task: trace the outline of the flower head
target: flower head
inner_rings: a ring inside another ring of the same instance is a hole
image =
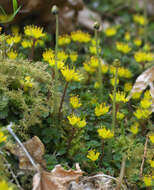
[[[70,103],[72,107],[76,109],[77,108],[79,108],[82,104],[80,102],[80,98],[79,100],[78,96],[72,96],[70,99]]]
[[[133,17],[134,22],[138,23],[138,24],[143,26],[144,25],[148,22],[147,21],[145,17],[141,15],[137,14],[136,13]]]
[[[77,71],[76,73],[75,68],[71,69],[67,66],[68,67],[65,67],[62,69],[61,70],[63,76],[67,82],[76,81],[77,81],[77,82],[81,80],[81,76]]]
[[[9,185],[5,182],[7,181],[0,181],[0,189],[3,190],[13,190],[11,186],[10,188]]]
[[[147,109],[144,109],[138,108],[134,113],[135,117],[138,119],[147,119],[151,114],[153,112]]]
[[[109,139],[113,137],[114,136],[114,132],[110,131],[112,130],[107,129],[103,126],[101,127],[104,127],[97,130],[100,137],[104,139]]]
[[[118,50],[123,53],[126,54],[130,52],[131,51],[131,47],[128,47],[130,46],[126,43],[121,42],[117,42],[116,45],[117,50]]]
[[[97,153],[95,149],[92,149],[88,151],[87,158],[88,158],[92,161],[96,161],[98,158],[100,154],[98,151]]]
[[[128,32],[126,32],[124,37],[126,41],[129,41],[130,39],[130,33]]]
[[[106,36],[110,36],[108,37],[113,36],[117,33],[117,31],[116,27],[108,27],[105,31]]]
[[[73,114],[67,117],[69,121],[69,122],[72,126],[76,126],[80,128],[82,128],[86,126],[86,122],[85,119],[80,120],[82,119],[74,114]]]
[[[68,35],[62,35],[64,36],[59,36],[58,43],[61,47],[62,46],[65,45],[70,44],[71,40],[70,36]]]
[[[17,55],[18,55],[16,51],[11,50],[11,51],[7,53],[8,57],[11,59],[16,59]]]
[[[154,167],[154,160],[149,160],[150,165],[153,169]]]
[[[106,106],[106,103],[101,103],[103,104],[98,104],[95,109],[95,115],[98,117],[105,114],[109,111],[109,106]]]
[[[41,38],[45,36],[45,33],[43,33],[43,28],[37,26],[31,25],[26,26],[24,28],[24,32],[26,36],[28,36],[32,37],[36,39]]]
[[[90,34],[83,32],[79,30],[71,33],[71,37],[73,41],[83,43],[87,43],[91,41],[91,37]]]
[[[149,134],[149,138],[152,143],[154,143],[154,133],[150,135]]]
[[[125,92],[129,92],[132,88],[132,83],[125,83],[124,86],[124,90]]]
[[[74,62],[78,59],[78,55],[77,52],[71,52],[69,56],[72,62]]]
[[[124,102],[124,103],[128,102],[128,98],[126,98],[126,96],[125,92],[121,92],[119,90],[116,94],[116,102]],[[113,95],[111,94],[109,95],[113,102]]]
[[[21,39],[21,36],[18,34],[12,36],[8,36],[7,41],[6,39],[7,44],[11,45],[14,44],[19,43]]]
[[[132,125],[131,126],[130,131],[135,135],[138,133],[139,129],[138,130],[139,124],[140,123],[136,122]]]
[[[152,180],[151,176],[144,176],[143,180],[146,186],[148,187],[152,185]]]
[[[142,41],[140,38],[135,38],[137,39],[133,39],[135,40],[133,41],[135,45],[139,47],[140,45],[141,47]]]
[[[7,138],[1,130],[0,133],[0,143],[1,143],[5,141],[6,141]]]
[[[116,114],[117,120],[122,120],[125,116],[123,113],[117,112],[117,116]]]
[[[54,58],[54,54],[53,50],[49,49],[50,50],[45,50],[47,51],[43,52],[43,56],[42,54],[44,61],[48,61],[47,62],[52,59]]]

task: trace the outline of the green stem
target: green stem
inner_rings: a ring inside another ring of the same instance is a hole
[[[56,37],[55,52],[55,62],[54,71],[55,75],[53,76],[55,76],[54,81],[54,99],[53,97],[54,103],[54,113],[57,114],[58,112],[58,106],[57,93],[58,89],[57,91],[58,85],[58,80],[59,76],[58,75],[57,60],[58,48],[58,44],[59,30],[59,18],[57,13],[56,18]]]
[[[117,83],[118,71],[118,67],[116,67],[115,80],[114,88],[113,95],[113,103],[112,118],[112,130],[114,131],[115,130],[116,120],[116,93]]]
[[[102,77],[101,64],[99,52],[98,36],[98,30],[95,29],[95,33],[96,47],[96,51],[98,62],[98,74],[97,75],[99,86],[98,91],[99,89],[98,94],[101,100],[102,98]]]
[[[147,0],[144,0],[144,17],[146,22],[147,22],[147,4]],[[147,27],[147,23],[146,24],[145,22],[144,29],[144,41],[146,45],[147,41],[147,36],[148,38],[147,34],[147,30],[148,32]]]

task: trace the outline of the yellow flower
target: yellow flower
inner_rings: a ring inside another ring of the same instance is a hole
[[[1,143],[5,141],[6,141],[7,138],[1,130],[0,133],[0,143]]]
[[[126,32],[124,37],[126,41],[129,41],[130,39],[130,33],[128,32]]]
[[[90,46],[89,49],[90,53],[96,55],[97,54],[97,50],[96,46]],[[99,48],[98,50],[99,54],[101,52],[101,48]]]
[[[139,108],[135,111],[137,112],[134,112],[134,116],[135,115],[137,119],[146,119],[150,116],[152,112],[150,110],[146,109],[143,109]]]
[[[125,115],[123,113],[117,112],[117,116],[116,114],[117,120],[122,120],[123,119]]]
[[[36,39],[41,38],[45,36],[45,33],[43,33],[43,28],[37,26],[31,25],[26,26],[24,28],[24,32],[26,36],[28,36],[32,37]]]
[[[154,143],[154,133],[150,135],[149,134],[149,138],[152,143]]]
[[[31,48],[33,44],[32,40],[23,40],[21,43],[22,47],[25,48]]]
[[[10,188],[9,185],[4,181],[0,181],[0,189],[3,190],[13,190],[11,186]]]
[[[132,94],[132,99],[139,99],[142,93],[140,92],[136,92]]]
[[[103,74],[104,72],[104,74],[108,72],[109,68],[110,67],[106,64],[102,63],[101,66],[101,70]]]
[[[100,85],[99,82],[96,81],[94,85],[94,88],[97,89],[101,86]]]
[[[71,52],[71,54],[69,56],[72,62],[74,62],[78,59],[78,55],[77,52]]]
[[[76,73],[75,68],[71,69],[67,66],[68,67],[65,67],[62,69],[61,70],[63,76],[67,82],[76,81],[77,81],[77,82],[81,80],[81,76],[77,71]]]
[[[129,92],[132,88],[132,83],[125,83],[124,86],[124,90],[125,92]]]
[[[147,109],[148,108],[152,105],[152,101],[148,100],[150,99],[143,98],[140,103],[141,108]]]
[[[80,107],[82,104],[80,102],[80,98],[79,100],[78,96],[72,96],[70,99],[70,104],[71,104],[74,109],[75,107],[75,109]]]
[[[47,62],[52,59],[54,58],[54,54],[53,50],[49,49],[50,50],[45,50],[47,51],[43,52],[43,56],[42,54],[44,61],[48,61]]]
[[[73,115],[67,117],[69,121],[69,123],[73,126],[79,123],[77,122],[80,122],[80,117],[77,116],[73,114]]]
[[[139,124],[140,123],[136,122],[132,125],[131,126],[130,131],[135,135],[138,133],[139,129],[138,130]]]
[[[115,78],[111,78],[113,79],[110,79],[111,85],[114,86],[115,86]],[[119,79],[117,79],[116,83],[118,86],[119,82]]]
[[[151,99],[152,98],[149,90],[146,90],[144,94],[144,98],[147,99]]]
[[[136,14],[136,15],[133,16],[133,20],[137,23],[141,25],[145,25],[147,22],[147,21],[144,17],[144,16]]]
[[[136,62],[141,63],[141,62],[145,62],[148,61],[146,62],[150,61],[149,62],[153,60],[154,57],[152,53],[145,52],[141,51],[136,52],[134,55],[134,59],[135,57]]]
[[[63,69],[64,67],[64,62],[63,61],[59,61],[59,59],[57,62],[54,60],[56,59],[52,59],[48,60],[48,62],[51,67],[55,66],[55,62],[57,63],[57,67],[59,69]]]
[[[62,46],[65,45],[70,44],[71,40],[70,36],[68,35],[62,35],[64,36],[59,36],[58,43],[61,47]]]
[[[86,123],[85,119],[81,120],[77,123],[77,125],[80,129],[81,128],[85,127],[87,123]]]
[[[109,111],[109,106],[106,106],[106,103],[101,103],[103,104],[98,104],[95,109],[95,115],[98,117],[105,114]]]
[[[94,68],[98,67],[99,61],[97,57],[92,56],[90,59],[91,68],[92,67]]]
[[[150,165],[153,169],[154,167],[154,160],[149,160]]]
[[[18,55],[16,51],[11,50],[11,51],[7,53],[8,57],[11,59],[16,59],[17,55]]]
[[[87,158],[88,158],[93,161],[96,161],[98,158],[100,154],[98,151],[97,153],[95,149],[91,149],[93,150],[89,150],[88,153]]]
[[[114,134],[111,130],[107,129],[103,126],[101,127],[104,127],[97,130],[100,137],[104,139],[109,139],[113,137],[114,135]]]
[[[58,51],[58,52],[57,56],[58,60],[62,61],[66,61],[68,57],[68,55],[63,51]]]
[[[91,36],[87,33],[83,32],[79,30],[80,31],[76,31],[71,33],[71,37],[73,41],[82,43],[86,43],[90,42],[91,38]]]
[[[116,102],[124,102],[124,103],[128,102],[128,98],[126,98],[126,96],[125,92],[119,92],[119,90],[116,94]],[[113,102],[113,95],[111,94],[109,95]]]
[[[116,44],[117,51],[118,50],[123,53],[126,54],[130,52],[131,51],[131,47],[128,47],[130,46],[126,43],[118,42]]]
[[[69,121],[69,122],[72,126],[76,126],[75,125],[80,128],[82,128],[86,126],[86,122],[85,119],[81,120],[81,118],[73,114],[67,117]]]
[[[138,38],[135,38],[137,39],[133,39],[135,40],[133,41],[136,46],[141,46],[142,42],[142,40]]]
[[[22,37],[18,34],[17,34],[13,36],[8,36],[7,41],[6,39],[7,44],[12,45],[12,44],[16,44],[16,43],[20,42],[21,38]]]
[[[92,67],[90,63],[91,62],[87,62],[83,63],[83,64],[85,71],[86,71],[91,74],[92,72],[93,74],[96,70],[96,68]]]
[[[2,30],[2,27],[0,27],[0,34]]]
[[[104,31],[107,37],[108,36],[111,37],[109,36],[114,36],[117,32],[117,31],[116,27],[109,27]]]
[[[146,186],[148,187],[152,185],[152,178],[149,176],[144,176],[143,180]]]

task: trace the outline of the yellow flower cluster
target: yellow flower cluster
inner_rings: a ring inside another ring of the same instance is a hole
[[[1,143],[5,141],[6,141],[7,138],[1,130],[0,133],[0,143]]]
[[[114,36],[117,32],[117,28],[115,27],[110,27],[106,28],[104,32],[105,32],[105,35],[109,37]]]
[[[115,78],[116,77],[110,79],[110,81],[111,85],[114,86],[115,86]],[[119,79],[117,78],[116,84],[118,85],[119,83]]]
[[[76,126],[80,128],[82,128],[86,126],[86,124],[87,124],[85,119],[80,120],[82,119],[74,114],[73,114],[67,117],[69,121],[69,122],[72,126]]]
[[[26,76],[23,81],[22,79],[20,82],[25,92],[26,92],[31,88],[32,88],[34,84],[33,85],[33,81],[30,76]]]
[[[131,51],[131,47],[126,43],[121,42],[117,42],[116,45],[117,50],[118,50],[123,53],[126,54],[130,52]]]
[[[142,43],[142,40],[139,38],[135,38],[134,41],[133,41],[136,46],[140,47]]]
[[[147,109],[138,108],[134,113],[135,117],[138,119],[147,119],[151,114],[153,112]]]
[[[150,135],[149,134],[149,138],[152,143],[154,143],[154,133]]]
[[[133,18],[134,22],[138,23],[138,24],[143,26],[144,25],[148,22],[147,21],[144,17],[144,16],[137,14],[133,16]]]
[[[126,32],[124,36],[125,40],[128,41],[130,40],[130,36],[131,37],[129,32]]]
[[[138,133],[139,129],[138,130],[139,124],[140,123],[136,122],[135,123],[131,125],[130,131],[135,135]]]
[[[79,82],[82,78],[81,74],[78,73],[80,72],[76,72],[75,69],[75,68],[70,69],[67,65],[65,68],[64,66],[62,70],[61,68],[61,72],[66,81],[69,82],[74,81]]]
[[[84,68],[88,73],[92,73],[96,72],[97,68],[99,63],[98,58],[97,58],[93,56],[94,57],[91,57],[89,61],[84,63],[83,62]]]
[[[36,39],[41,38],[45,36],[45,33],[43,32],[43,28],[37,26],[31,25],[26,26],[24,28],[24,32],[26,36],[28,36],[32,37]]]
[[[6,40],[7,44],[11,45],[14,44],[19,43],[21,39],[21,36],[17,34],[16,35],[10,36],[8,36]]]
[[[10,50],[7,54],[10,59],[16,59],[17,55],[18,55],[16,51],[11,50],[11,52]]]
[[[130,82],[124,84],[124,90],[125,92],[129,92],[132,88],[132,83],[128,83]]]
[[[136,99],[135,100],[140,98],[140,97],[142,93],[140,92],[136,92],[132,94],[132,99]]]
[[[18,34],[20,29],[18,25],[14,25],[11,27],[11,31],[13,35],[17,35]]]
[[[122,120],[125,116],[123,113],[117,112],[116,116],[117,120]]]
[[[102,104],[98,104],[95,109],[95,115],[98,117],[105,114],[109,111],[109,106],[106,106],[106,103],[100,103]]]
[[[154,160],[149,160],[149,163],[152,168],[154,168]]]
[[[32,40],[23,40],[21,43],[22,47],[25,48],[31,48],[33,44]]]
[[[71,38],[74,42],[87,43],[91,41],[91,37],[90,34],[83,32],[79,30],[77,31],[75,31],[71,33]]]
[[[143,180],[146,187],[148,187],[152,186],[152,183],[153,179],[152,178],[154,177],[148,176],[144,176]]]
[[[121,92],[119,90],[116,94],[116,102],[124,102],[124,103],[128,102],[128,98],[126,98],[126,96],[125,92]],[[109,95],[113,102],[113,95],[111,94]]]
[[[154,55],[151,53],[140,51],[136,52],[134,55],[134,59],[135,57],[136,62],[140,63],[143,62],[149,62],[154,60]]]
[[[118,70],[118,76],[121,78],[131,78],[132,76],[132,74],[130,70],[126,68],[122,67],[119,67]],[[111,72],[114,76],[116,72],[116,68],[114,66],[110,66],[110,74]]]
[[[69,56],[72,62],[75,62],[78,58],[78,53],[73,51],[74,52],[71,52]]]
[[[78,97],[79,96],[74,96],[70,97],[70,103],[72,107],[76,109],[77,108],[81,107],[82,103],[81,105],[80,100]]]
[[[98,151],[97,153],[95,149],[91,149],[93,150],[89,150],[87,155],[87,159],[88,158],[92,161],[96,161],[99,157],[100,153]]]
[[[105,126],[100,126],[103,127],[97,130],[100,137],[104,139],[108,139],[113,138],[114,134],[115,133],[110,130],[105,128]]]
[[[12,187],[8,187],[10,186],[5,182],[7,181],[2,180],[4,181],[0,181],[0,189],[3,190],[13,190],[13,188]]]
[[[48,49],[50,50],[45,50],[47,51],[43,52],[43,56],[42,54],[44,61],[50,62],[48,61],[54,58],[54,53],[52,49]]]
[[[58,40],[58,44],[61,46],[70,44],[71,43],[71,39],[69,35],[62,35],[64,36],[59,36]]]

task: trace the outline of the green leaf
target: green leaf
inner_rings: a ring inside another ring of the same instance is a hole
[[[13,8],[13,12],[15,13],[18,8],[18,5],[17,0],[12,0]]]

